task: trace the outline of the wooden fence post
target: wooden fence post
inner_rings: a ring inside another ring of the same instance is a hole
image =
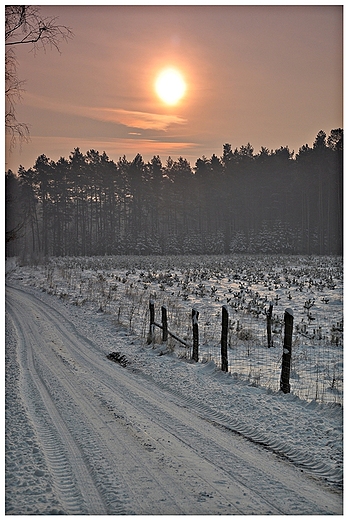
[[[222,308],[222,321],[221,344],[221,367],[222,371],[227,372],[228,372],[228,361],[227,348],[228,326],[228,310],[226,305],[225,304]]]
[[[167,314],[167,310],[165,306],[163,306],[161,307],[162,315],[162,342],[166,342],[168,339],[168,327]]]
[[[199,314],[198,310],[194,309],[192,309],[192,317],[193,337],[193,344],[192,359],[197,362],[198,362],[198,350],[199,343],[198,322],[198,318]]]
[[[268,348],[273,347],[272,332],[272,315],[273,305],[271,302],[268,311],[266,312],[267,322],[267,336]]]
[[[154,304],[153,300],[150,299],[149,302],[150,318],[150,322],[148,338],[147,343],[150,344],[154,341],[154,331],[155,313]]]
[[[280,384],[280,389],[285,393],[290,393],[290,382],[289,384],[290,376],[290,369],[292,349],[292,343],[293,321],[293,312],[291,308],[286,308],[284,316],[285,325],[284,340],[284,345],[283,349],[282,366]]]

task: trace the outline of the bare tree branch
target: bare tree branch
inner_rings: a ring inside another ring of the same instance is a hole
[[[23,219],[23,221],[15,226],[14,228],[8,231],[6,231],[5,236],[6,243],[16,240],[24,235],[19,232],[24,228],[26,220],[27,219]]]
[[[67,41],[74,36],[71,29],[57,23],[58,17],[41,17],[39,7],[34,6],[6,5],[5,10],[5,97],[6,101],[5,114],[5,123],[6,133],[10,135],[10,150],[16,144],[17,139],[21,142],[29,140],[29,126],[25,123],[20,123],[17,121],[15,108],[22,96],[24,82],[18,79],[17,70],[17,62],[14,49],[19,45],[30,45],[32,51],[36,52],[41,49],[46,50],[47,46],[55,49],[60,52],[59,44],[63,41]]]

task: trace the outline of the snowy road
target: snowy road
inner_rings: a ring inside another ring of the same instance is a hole
[[[68,514],[170,515],[246,514],[342,514],[341,495],[318,479],[312,478],[288,461],[234,433],[219,422],[219,414],[207,405],[159,385],[130,366],[125,368],[108,360],[98,344],[90,340],[59,306],[46,303],[28,292],[17,288],[6,287],[6,307],[9,322],[7,344],[16,348],[19,376],[18,382],[19,400],[28,419],[37,452],[42,455],[34,479],[47,479],[46,496],[37,508],[41,512],[58,511]],[[8,448],[14,474],[19,472],[19,464],[14,455],[15,449],[9,440]],[[10,479],[7,488],[7,496],[16,495],[15,481]],[[13,509],[8,513],[25,514]],[[27,498],[33,500],[28,488]]]

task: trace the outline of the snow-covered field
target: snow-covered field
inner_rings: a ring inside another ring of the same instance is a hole
[[[90,259],[56,259],[39,267],[18,266],[15,261],[7,262],[6,317],[6,513],[15,514],[342,514],[342,259],[207,257],[175,258],[107,257]],[[200,312],[200,363],[190,362],[190,350],[171,340],[162,345],[160,328],[153,344],[146,343],[149,324],[148,299],[155,300],[157,322],[162,303],[168,307],[169,329],[191,343],[190,309],[195,306]],[[288,306],[294,310],[294,357],[290,395],[279,392],[282,339],[282,315]],[[219,354],[221,305],[229,305],[229,374],[221,372]],[[274,304],[273,348],[267,348],[264,311],[272,300]],[[119,352],[125,363],[114,363],[106,357],[111,352]],[[311,381],[313,369],[316,378],[313,390]]]
[[[221,313],[223,304],[227,306],[229,313],[228,355],[230,372],[254,385],[278,391],[283,348],[284,310],[291,307],[294,314],[294,325],[291,379],[291,392],[303,399],[339,403],[343,403],[343,272],[342,257],[286,257],[228,256],[206,257],[198,256],[176,257],[120,257],[52,259],[47,265],[33,268],[24,267],[12,274],[21,278],[23,283],[40,289],[79,306],[94,308],[107,313],[119,323],[126,325],[140,337],[146,338],[149,328],[149,298],[155,302],[156,322],[161,323],[161,306],[166,305],[170,330],[188,343],[192,343],[191,311],[194,306],[199,312],[200,358],[221,365]],[[273,303],[272,348],[268,348],[266,330],[266,312]],[[191,358],[191,351],[181,347],[180,343],[170,341],[170,346],[180,356]],[[158,342],[161,338],[161,329],[156,329]]]

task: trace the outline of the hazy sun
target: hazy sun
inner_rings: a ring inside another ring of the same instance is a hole
[[[170,105],[174,105],[182,98],[185,93],[186,89],[186,85],[184,80],[180,72],[173,68],[167,68],[160,73],[156,80],[155,87],[156,91],[158,95],[166,104]]]

